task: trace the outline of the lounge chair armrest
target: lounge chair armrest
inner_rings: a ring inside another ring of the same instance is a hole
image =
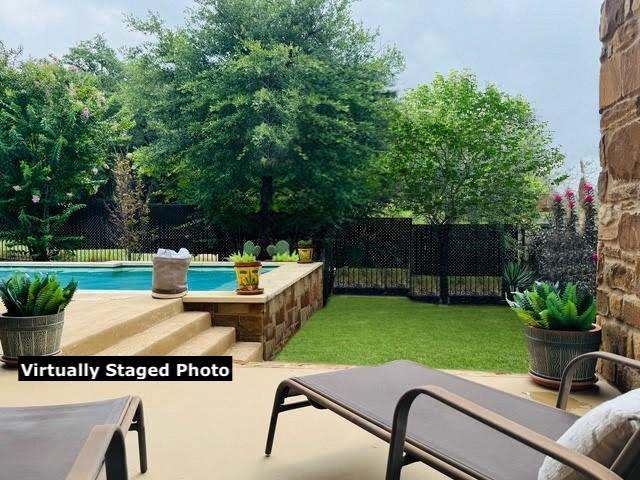
[[[124,438],[124,435],[119,425],[108,425],[98,425],[93,427],[76,459],[66,480],[84,480],[97,478],[103,466],[105,466],[108,480],[128,480]]]
[[[623,356],[607,352],[598,351],[596,352],[591,352],[580,355],[571,360],[564,369],[556,405],[557,408],[566,409],[568,398],[575,373],[577,369],[582,362],[596,358],[613,362],[631,368],[640,369],[640,361],[631,359]]]
[[[600,480],[623,480],[618,475],[592,459],[569,449],[544,436],[477,404],[438,386],[429,385],[409,390],[401,397],[396,406],[394,414],[387,470],[387,480],[398,480],[403,461],[404,446],[406,439],[408,417],[410,409],[417,396],[426,395],[526,445],[584,474],[589,478]]]

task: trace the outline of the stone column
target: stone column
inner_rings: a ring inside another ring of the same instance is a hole
[[[599,222],[598,321],[603,327],[603,350],[625,355],[632,358],[640,359],[640,0],[605,0],[602,6],[600,37],[603,44],[601,57],[600,90],[601,133],[600,154],[602,170],[598,184],[600,204]],[[640,374],[626,369],[615,368],[605,363],[601,367],[601,374],[624,390],[640,386]]]

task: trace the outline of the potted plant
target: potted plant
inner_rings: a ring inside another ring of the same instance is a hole
[[[267,252],[271,257],[273,262],[297,262],[301,259],[296,251],[291,254],[290,249],[288,242],[281,240],[274,245],[269,245],[267,248]]]
[[[596,304],[592,294],[586,289],[579,289],[575,284],[569,283],[563,288],[548,282],[536,282],[531,288],[522,292],[512,292],[513,300],[507,300],[510,306],[525,323],[529,355],[529,373],[534,382],[543,386],[557,389],[564,369],[569,361],[581,354],[599,350],[601,339],[601,327],[594,324],[596,316]],[[573,386],[578,389],[592,386],[597,380],[595,375],[596,361],[582,363],[576,374]]]
[[[261,251],[261,247],[256,245],[252,241],[248,241],[244,244],[242,253],[236,252],[229,257],[230,261],[234,262],[234,268],[236,273],[238,286],[236,292],[239,294],[247,295],[263,293],[263,289],[259,288],[260,271],[262,266],[261,262],[256,260]]]
[[[298,251],[299,259],[298,263],[309,263],[313,262],[313,243],[311,239],[307,240],[300,240],[298,243]]]
[[[72,279],[64,289],[55,275],[36,274],[33,278],[21,272],[16,272],[7,281],[0,281],[0,296],[7,310],[0,318],[0,341],[3,352],[2,361],[9,365],[16,365],[18,356],[43,356],[59,354],[65,309],[71,300],[77,288],[77,282]]]

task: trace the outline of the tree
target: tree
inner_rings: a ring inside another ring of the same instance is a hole
[[[199,0],[185,27],[169,29],[154,15],[145,21],[131,20],[133,27],[156,38],[141,51],[134,51],[132,65],[128,74],[131,103],[147,114],[157,136],[154,142],[134,154],[144,171],[163,177],[165,195],[200,205],[210,220],[227,225],[245,224],[254,213],[259,213],[261,240],[270,236],[274,214],[309,233],[333,224],[367,202],[370,196],[371,160],[386,148],[388,113],[393,107],[392,81],[402,62],[396,49],[378,51],[374,44],[376,35],[355,22],[349,12],[351,0]]]
[[[61,234],[62,227],[72,214],[83,207],[81,200],[86,195],[94,194],[103,182],[108,165],[108,146],[113,127],[103,120],[105,97],[96,87],[94,75],[71,71],[56,61],[30,60],[25,62],[0,62],[0,218],[7,227],[1,235],[14,245],[26,247],[33,260],[48,260],[56,257],[63,251],[76,246],[78,238]]]
[[[128,260],[133,260],[133,252],[141,252],[144,245],[145,240],[149,240],[151,235],[149,197],[145,190],[142,180],[133,167],[132,162],[128,155],[118,155],[115,160],[113,168],[114,186],[113,203],[109,205],[109,219],[114,231],[113,239],[118,246],[126,250]]]
[[[542,194],[548,190],[548,179],[564,158],[552,141],[552,137],[545,123],[538,120],[530,104],[522,97],[507,95],[492,84],[481,90],[475,77],[471,72],[453,72],[447,76],[437,75],[430,85],[421,85],[407,93],[402,99],[393,126],[394,144],[384,162],[391,177],[397,184],[397,204],[434,224],[448,224],[467,221],[523,224],[531,221],[538,216],[537,204]]]

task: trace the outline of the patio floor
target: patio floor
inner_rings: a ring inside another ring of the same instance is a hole
[[[151,480],[198,480],[202,479],[259,480],[355,480],[383,478],[388,445],[330,412],[307,409],[283,414],[279,423],[273,454],[269,459],[263,456],[264,441],[274,391],[280,380],[291,376],[317,373],[338,367],[266,363],[235,367],[233,383],[188,382],[174,383],[150,382],[95,382],[90,384],[79,382],[18,382],[15,370],[0,369],[0,389],[3,393],[2,406],[18,406],[89,401],[131,394],[140,395],[145,403],[150,467],[146,475],[139,474],[135,432],[129,433],[127,442],[130,465],[130,477]],[[530,383],[525,375],[499,375],[477,372],[455,372],[463,377],[507,391],[551,403],[555,396]],[[574,394],[569,406],[574,412],[583,413],[594,405],[615,395],[615,389],[603,383],[599,392]],[[406,467],[402,480],[428,480],[445,478],[421,464]]]

